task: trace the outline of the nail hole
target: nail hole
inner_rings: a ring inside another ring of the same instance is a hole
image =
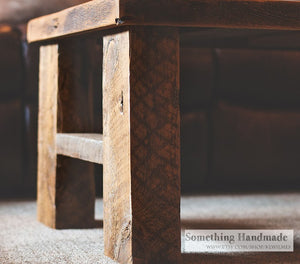
[[[121,18],[117,18],[115,19],[116,25],[120,25],[124,23],[124,22]]]
[[[123,91],[122,91],[119,99],[119,103],[120,113],[123,114],[123,103],[124,105],[123,98]]]
[[[53,26],[56,30],[58,28],[59,24],[58,18],[54,18],[53,21]]]

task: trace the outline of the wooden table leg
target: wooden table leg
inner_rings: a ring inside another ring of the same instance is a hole
[[[177,29],[158,27],[131,27],[126,31],[104,37],[103,56],[103,67],[104,163],[104,232],[105,254],[121,263],[156,263],[171,264],[179,263],[181,255],[180,240],[180,123],[179,100],[179,38]]]
[[[56,162],[56,150],[55,143],[57,118],[56,114],[57,110],[58,75],[58,74],[58,45],[50,45],[40,47],[40,66],[39,73],[40,77],[39,84],[39,111],[38,134],[38,183],[37,200],[38,220],[50,227],[55,228],[56,209],[55,202]]]
[[[82,107],[83,101],[88,106],[88,94],[86,86],[82,86],[83,81],[81,79],[83,75],[82,68],[84,68],[83,61],[80,56],[83,56],[83,45],[67,40],[57,45],[42,46],[40,50],[40,76],[39,99],[38,155],[38,220],[50,227],[55,228],[86,228],[95,226],[94,213],[95,193],[93,164],[77,160],[62,156],[57,156],[56,149],[56,132],[87,132],[91,127],[91,122],[89,122],[89,107]],[[80,98],[81,104],[78,103]]]

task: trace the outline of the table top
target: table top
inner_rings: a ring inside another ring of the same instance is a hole
[[[69,8],[59,12],[31,20],[28,25],[28,41],[32,42],[45,40],[87,31],[95,30],[99,30],[129,25],[146,25],[165,26],[188,27],[219,28],[271,29],[290,30],[300,30],[300,1],[272,0],[94,0],[89,2]]]

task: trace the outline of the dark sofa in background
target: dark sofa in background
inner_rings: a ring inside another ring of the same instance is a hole
[[[38,1],[34,0],[23,1],[19,0],[0,0],[0,111],[0,197],[10,197],[35,196],[36,188],[36,149],[37,127],[38,95],[38,48],[34,45],[28,45],[26,41],[26,24],[29,19],[57,11],[68,7],[74,5],[88,1],[89,0],[55,0],[51,1],[41,0]]]
[[[198,46],[182,45],[181,52],[181,142],[182,192],[225,191],[295,189],[299,181],[300,167],[299,157],[300,151],[300,51],[294,50],[279,49],[213,48]],[[38,99],[38,46],[26,44],[23,27],[3,26],[0,29],[0,134],[0,196],[7,197],[35,196],[36,188],[36,154]],[[90,95],[90,106],[93,111],[94,132],[101,132],[101,54],[101,43],[97,35],[87,39],[83,36],[78,38],[72,45],[83,52],[76,55],[71,63],[73,67],[82,69],[80,77],[75,71],[67,78],[73,78],[81,83]],[[95,176],[98,195],[101,194],[102,168],[97,165]],[[100,68],[92,66],[98,63]]]
[[[34,45],[29,47],[23,37],[24,36],[18,27],[6,25],[0,26],[0,76],[0,132],[1,136],[0,141],[0,196],[12,197],[35,196],[35,186],[36,178],[35,174],[36,168],[36,151],[38,98],[37,86],[38,84],[37,69],[38,51]]]
[[[182,191],[219,190],[267,190],[296,189],[300,174],[300,52],[296,50],[249,49],[241,48],[202,49],[193,47],[182,51],[181,81],[182,107]]]

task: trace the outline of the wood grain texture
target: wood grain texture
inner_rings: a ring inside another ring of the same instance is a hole
[[[64,40],[58,45],[41,47],[40,64],[40,95],[39,106],[38,175],[38,219],[45,224],[53,228],[82,228],[95,227],[94,212],[95,195],[94,176],[94,165],[86,162],[59,155],[57,157],[56,138],[56,132],[67,132],[81,133],[92,131],[93,121],[92,108],[88,107],[91,99],[89,95],[89,86],[86,82],[85,63],[86,61],[84,49],[88,48],[84,40]]]
[[[76,33],[97,28],[105,28],[115,26],[115,20],[118,16],[118,0],[95,0],[69,8],[59,12],[31,20],[28,25],[28,35],[27,37],[29,42],[37,41]]]
[[[117,26],[114,19],[119,19],[119,24],[126,25],[157,25],[201,27],[240,28],[267,29],[282,29],[287,30],[296,29],[300,29],[300,1],[256,0],[176,0],[171,1],[151,0],[96,0],[79,6],[67,9],[58,13],[33,20],[29,23],[28,32],[28,38],[29,42],[42,40],[76,33],[96,29],[100,29]]]
[[[103,67],[104,87],[104,224],[105,254],[122,263],[179,263],[180,259],[180,129],[179,106],[179,38],[177,29],[148,27],[133,27],[127,31],[113,35],[104,37],[104,62]]]
[[[94,169],[93,164],[88,162],[64,156],[58,155],[57,158],[57,167],[56,190],[56,219],[55,228],[58,229],[94,228],[98,225],[94,218],[95,202]]]
[[[114,259],[123,263],[132,263],[132,222],[131,189],[130,153],[130,125],[129,80],[129,32],[124,32],[116,35],[104,37],[103,42],[103,137],[104,141],[103,154],[103,175],[104,225],[104,236],[105,254]]]
[[[38,135],[38,195],[37,193],[38,220],[47,225],[53,228],[55,227],[56,209],[56,201],[55,197],[56,193],[56,154],[55,139],[57,128],[57,104],[58,82],[58,45],[51,45],[47,46],[41,46],[40,51],[39,86],[39,112]]]
[[[93,45],[90,41],[83,38],[71,38],[60,41],[59,46],[59,83],[58,106],[58,133],[89,133],[93,130],[94,116],[92,108],[93,108],[93,86],[92,81],[89,76],[91,71],[90,65],[89,65],[92,60],[92,55],[87,52],[88,48],[93,50]]]
[[[67,39],[60,42],[59,47],[59,83],[57,119],[57,131],[61,133],[88,133],[93,130],[93,118],[92,99],[90,95],[91,91],[86,70],[87,64],[86,49],[89,49],[89,43],[82,39]],[[94,173],[94,164],[59,155],[57,159],[56,206],[56,228],[87,228],[95,226],[94,214],[95,198]]]
[[[149,0],[120,0],[120,18],[125,22],[124,25],[128,24],[145,25],[161,25],[184,26],[209,27],[241,28],[278,29],[300,29],[300,3],[297,1],[258,0],[175,0],[171,1]]]
[[[133,29],[130,39],[130,96],[131,160],[132,198],[133,232],[133,255],[135,263],[179,263],[180,253],[180,150],[180,122],[179,99],[179,36],[176,28],[146,28],[138,27]]]
[[[63,155],[87,161],[94,162],[99,164],[103,164],[102,150],[103,152],[103,140],[101,134],[90,134],[58,133],[56,136],[56,143],[57,153]]]

